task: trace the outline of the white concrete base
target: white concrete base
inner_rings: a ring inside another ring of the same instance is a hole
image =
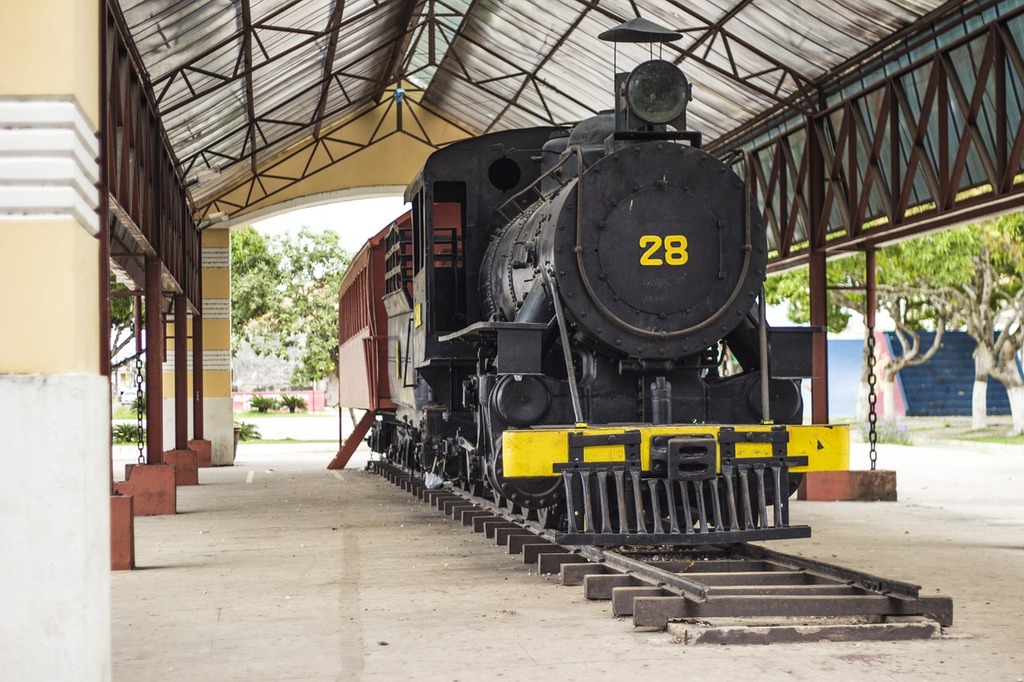
[[[204,402],[204,438],[211,441],[212,447],[211,457],[213,466],[227,466],[233,463],[233,407],[231,398],[206,398]],[[175,449],[175,409],[174,398],[163,400],[164,434],[164,450]],[[193,427],[193,412],[191,401],[188,407],[188,439],[194,438]]]
[[[165,398],[162,405],[163,423],[163,451],[175,449],[175,402],[173,398]],[[188,405],[188,439],[192,439],[192,413],[191,404]]]
[[[0,680],[109,680],[111,675],[110,604],[111,599],[109,502],[110,432],[108,379],[97,375],[0,375],[0,598]]]
[[[234,417],[232,399],[228,398],[204,398],[204,435],[212,444],[211,458],[213,466],[232,466],[234,459],[233,444],[233,433]]]

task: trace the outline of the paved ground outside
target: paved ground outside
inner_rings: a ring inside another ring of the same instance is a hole
[[[344,472],[324,469],[338,447],[330,444],[240,445],[236,466],[201,470],[201,486],[179,489],[179,515],[136,519],[138,570],[113,575],[113,653],[116,680],[535,680],[652,679],[871,680],[1024,680],[1024,495],[1024,452],[1012,445],[990,450],[961,445],[880,446],[878,466],[898,471],[899,503],[793,502],[794,521],[813,526],[814,538],[772,544],[776,548],[923,585],[926,593],[951,595],[955,601],[954,624],[941,639],[898,643],[830,643],[760,646],[685,647],[664,631],[635,631],[630,622],[610,617],[608,604],[584,601],[580,588],[560,587],[554,577],[538,577],[520,561],[363,469],[369,453],[363,447]],[[867,466],[867,448],[856,445],[855,466]]]

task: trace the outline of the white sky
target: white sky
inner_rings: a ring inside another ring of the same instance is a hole
[[[367,199],[357,199],[292,211],[251,224],[263,234],[276,234],[296,232],[304,226],[316,231],[332,230],[339,234],[342,247],[353,254],[359,250],[368,238],[374,235],[408,209],[400,196]]]

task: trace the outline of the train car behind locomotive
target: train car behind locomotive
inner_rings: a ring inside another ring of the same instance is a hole
[[[701,150],[701,135],[685,126],[691,87],[677,65],[654,58],[615,76],[614,108],[569,128],[543,127],[499,132],[453,144],[433,154],[407,191],[412,221],[393,225],[385,236],[386,273],[379,293],[386,315],[389,391],[394,408],[379,409],[368,440],[373,450],[401,465],[516,507],[559,532],[565,544],[695,544],[807,536],[811,530],[790,523],[787,501],[803,471],[846,469],[850,452],[846,427],[802,424],[801,378],[810,375],[809,329],[769,329],[764,319],[762,289],[768,255],[766,233],[740,161],[732,166]],[[679,35],[636,19],[601,36],[609,40],[663,41]]]

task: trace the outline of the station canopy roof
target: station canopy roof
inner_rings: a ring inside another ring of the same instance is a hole
[[[613,70],[627,70],[653,56],[679,62],[695,88],[687,122],[712,142],[800,102],[813,102],[822,87],[936,19],[956,12],[964,3],[937,0],[209,0],[119,0],[125,26],[135,46],[176,161],[197,205],[290,146],[366,113],[401,86],[424,106],[471,132],[481,133],[525,126],[572,123],[611,106]],[[597,35],[637,16],[682,33],[678,41],[654,45],[602,42]]]

